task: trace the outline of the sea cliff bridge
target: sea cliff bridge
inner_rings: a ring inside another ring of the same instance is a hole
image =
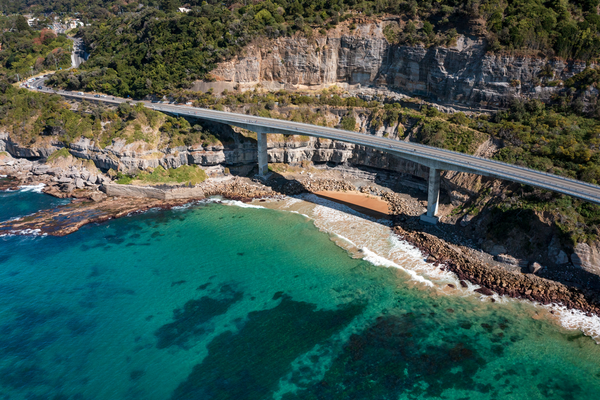
[[[295,122],[191,107],[143,101],[146,107],[173,115],[191,117],[240,127],[257,133],[259,174],[264,176],[268,170],[267,134],[302,135],[347,142],[392,154],[398,157],[429,167],[427,214],[420,216],[423,221],[436,224],[440,187],[440,172],[445,170],[469,173],[516,182],[565,194],[600,205],[600,186],[595,185],[547,173],[479,157],[423,145],[337,129]],[[113,97],[95,97],[89,94],[80,94],[64,91],[58,91],[61,96],[75,99],[116,104],[122,103],[129,100]]]

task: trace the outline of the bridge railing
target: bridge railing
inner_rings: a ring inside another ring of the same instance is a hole
[[[504,171],[500,174],[496,170],[480,165],[461,165],[452,156],[467,157],[483,161],[487,164],[493,164],[509,169],[515,169],[530,173],[542,175],[568,183],[593,189],[600,191],[600,186],[570,178],[537,170],[482,157],[415,143],[410,143],[410,147],[428,149],[447,154],[450,157],[442,157],[430,154],[415,154],[416,156],[439,161],[498,176],[503,175],[508,179],[512,179],[518,182],[544,187],[552,191],[548,186],[555,188],[561,192],[590,200],[596,203],[600,202],[600,196],[586,191],[577,191],[567,187],[553,183],[536,183],[530,178]],[[326,134],[336,140],[349,141],[342,136],[343,130],[327,127],[323,127],[326,132],[312,129],[312,125],[302,123],[300,128],[295,130],[298,134],[307,133],[318,136]],[[251,119],[247,118],[230,122],[262,125],[271,128],[293,131],[289,126],[276,123],[277,120],[251,115]],[[193,115],[202,118],[201,112],[176,107],[179,114]],[[397,150],[404,150],[401,142],[392,139],[378,138],[388,141],[390,145],[395,145]],[[206,109],[212,113],[221,113],[225,116],[250,117],[244,114],[230,113]],[[360,140],[357,144],[369,147],[378,147],[380,145]],[[87,97],[64,92],[61,94],[88,99]],[[113,102],[107,99],[100,98],[95,100]],[[174,112],[173,110],[157,110],[161,111]],[[227,118],[223,118],[222,122],[227,123]],[[348,133],[361,134],[352,131]],[[162,106],[154,106],[155,109]],[[364,135],[365,139],[370,136]],[[358,142],[353,138],[353,142]],[[212,116],[204,116],[210,118]]]
[[[479,156],[468,154],[446,149],[414,143],[411,143],[412,146],[426,148],[433,150],[442,152],[451,155],[473,158],[500,166],[518,169],[524,171],[543,175],[552,178],[556,178],[566,182],[584,186],[595,189],[600,190],[600,186],[563,176],[521,166]],[[243,122],[248,123],[267,122],[271,128],[277,128],[289,131],[291,127],[271,122],[278,120],[272,119],[265,120],[264,117],[252,116],[255,121],[245,120]],[[324,132],[308,128],[311,125],[303,124],[304,126],[300,129],[304,132],[309,132],[315,134],[322,135]],[[449,157],[442,160],[456,165],[457,161]],[[389,140],[391,144],[402,145],[398,141],[391,139],[379,138],[385,140]],[[438,160],[437,156],[420,154],[421,157],[434,158]],[[365,143],[366,146],[376,146],[376,144]],[[243,114],[229,113],[225,114],[233,114],[241,116],[247,116]],[[474,169],[481,168],[478,166],[470,166]],[[336,132],[331,132],[330,135],[339,134]],[[485,171],[494,173],[493,169]],[[329,130],[334,128],[323,127]],[[191,114],[192,111],[184,110]],[[197,112],[193,112],[194,115],[198,115]],[[358,132],[348,131],[350,133],[356,133]],[[338,140],[344,141],[344,138]],[[209,110],[212,112],[217,110]],[[298,130],[299,134],[302,131]]]

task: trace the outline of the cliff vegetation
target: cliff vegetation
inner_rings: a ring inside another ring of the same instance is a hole
[[[507,51],[588,61],[596,60],[600,51],[600,17],[597,12],[598,0],[579,2],[563,0],[532,0],[464,2],[453,0],[428,1],[422,0],[405,1],[385,0],[368,1],[344,0],[292,1],[280,0],[243,3],[213,1],[189,2],[192,11],[186,13],[176,12],[177,1],[162,2],[159,9],[149,6],[105,20],[96,21],[89,27],[82,28],[80,32],[92,55],[79,74],[60,73],[54,82],[78,90],[101,90],[106,93],[137,98],[152,94],[160,94],[178,87],[188,87],[196,79],[211,79],[210,72],[218,63],[239,54],[245,45],[260,36],[273,38],[300,34],[308,38],[325,34],[342,21],[351,21],[350,30],[357,28],[353,21],[366,18],[389,20],[384,32],[389,41],[395,44],[423,44],[427,46],[452,44],[458,33],[487,37],[490,51],[499,52]]]
[[[196,165],[183,165],[177,168],[172,168],[166,169],[161,166],[155,168],[151,168],[145,171],[141,171],[134,175],[128,175],[120,173],[117,173],[117,183],[122,184],[165,184],[182,183],[191,185],[195,185],[205,181],[208,177],[205,171]]]
[[[46,70],[55,70],[59,68],[66,68],[71,65],[70,50],[71,42],[63,35],[58,35],[47,29],[35,30],[30,27],[24,17],[20,16],[0,17],[0,79],[5,78],[13,81],[17,81],[17,73],[21,79],[31,74]]]
[[[154,148],[207,142],[214,143],[218,142],[215,136],[205,131],[198,125],[192,126],[184,118],[173,118],[139,105],[121,104],[116,110],[83,102],[75,110],[59,96],[40,93],[15,88],[6,81],[0,81],[0,129],[10,133],[12,139],[23,145],[30,145],[49,141],[59,141],[66,145],[82,137],[92,140],[102,148],[119,138],[127,143],[143,142]]]

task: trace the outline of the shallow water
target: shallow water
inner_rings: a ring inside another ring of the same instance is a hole
[[[47,195],[41,195],[42,184],[22,187],[19,191],[0,191],[0,221],[5,221],[12,218],[21,217],[25,216],[43,209],[52,208],[63,204],[67,204],[71,201],[68,199],[60,199]]]
[[[90,225],[67,237],[0,237],[0,398],[21,399],[408,399],[442,398],[455,399],[591,399],[600,393],[600,347],[579,331],[568,331],[545,317],[545,309],[517,301],[494,303],[461,293],[449,294],[438,288],[443,277],[427,276],[427,284],[399,268],[386,268],[361,259],[354,259],[303,215],[284,211],[213,204],[202,204],[170,211],[154,211],[98,225]],[[408,248],[393,261],[418,266],[418,257]],[[300,209],[290,203],[288,211],[334,212],[323,205]],[[19,209],[8,211],[2,198],[2,210],[9,218],[23,212]],[[363,239],[376,248],[379,242],[372,235]],[[29,203],[29,195],[21,192],[17,202]],[[346,239],[360,246],[361,234]],[[321,218],[315,224],[327,224],[334,219]],[[345,224],[360,224],[360,220],[348,220]],[[360,248],[349,253],[360,256]]]

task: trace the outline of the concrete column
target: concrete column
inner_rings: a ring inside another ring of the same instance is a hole
[[[440,187],[440,170],[430,167],[429,169],[428,194],[427,213],[420,216],[421,220],[425,222],[435,224],[438,222],[438,218],[435,216],[438,210],[439,195]]]
[[[267,141],[267,134],[258,132],[257,134],[258,150],[258,160],[259,176],[265,176],[268,172],[268,164]]]

